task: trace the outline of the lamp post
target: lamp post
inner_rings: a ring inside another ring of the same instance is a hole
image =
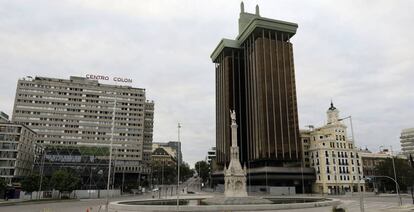
[[[396,190],[399,200],[399,204],[400,206],[402,205],[402,201],[399,190],[399,186],[397,182],[396,171],[394,158],[393,153],[393,148],[390,144],[389,148],[390,146],[391,154],[390,152],[392,161],[393,169],[394,178],[393,181],[395,182]],[[384,147],[382,146],[378,147],[381,149],[381,147]]]
[[[361,189],[360,182],[362,178],[361,179],[360,170],[357,165],[358,163],[359,158],[355,144],[354,130],[353,129],[352,116],[347,116],[347,117],[339,119],[337,120],[339,121],[346,120],[344,119],[349,119],[351,128],[352,138],[353,145],[352,149],[355,155],[356,161],[354,164],[355,172],[357,171],[357,178],[356,176],[357,182],[358,190],[360,194],[360,211],[363,212],[364,212],[364,202],[363,189]],[[351,190],[352,191],[353,189],[353,184]],[[362,162],[361,160],[361,164],[362,166]]]
[[[110,211],[109,210],[109,190],[111,174],[112,153],[113,144],[114,132],[115,123],[116,109],[116,107],[117,101],[116,96],[114,100],[112,119],[111,135],[110,140],[110,147],[108,168],[107,185],[106,203],[106,212]]]
[[[304,177],[303,170],[303,162],[304,158],[302,158],[301,165],[301,176],[302,180],[301,178],[302,182],[302,193],[304,196],[305,192]]]
[[[39,187],[37,197],[38,195],[38,199],[42,198],[41,197],[41,193],[40,195],[42,188],[43,179],[44,171],[44,165],[46,154],[46,148],[43,146],[41,147],[43,152],[41,162],[40,179]]]
[[[179,211],[179,192],[180,172],[180,149],[181,151],[180,144],[180,131],[181,125],[179,122],[177,126],[178,131],[178,135],[177,158],[177,191],[176,189],[177,195],[177,211]]]
[[[394,180],[392,177],[386,176],[372,176],[372,178],[386,178],[390,179],[395,182],[396,186],[397,190],[398,189],[400,188],[398,183],[395,178]],[[402,201],[401,197],[399,193],[397,193],[398,195],[399,200],[399,204],[400,206],[402,205]],[[366,178],[369,179],[371,178]]]

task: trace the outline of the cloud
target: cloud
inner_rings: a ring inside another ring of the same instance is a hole
[[[133,78],[134,86],[146,88],[148,99],[155,100],[155,118],[154,141],[161,142],[177,139],[177,123],[181,121],[184,159],[192,164],[205,158],[208,148],[215,145],[215,87],[214,67],[209,56],[221,38],[235,38],[237,34],[237,23],[240,1],[125,1],[99,0],[51,1],[41,0],[36,2],[20,1],[0,1],[0,69],[2,76],[8,78],[0,83],[0,108],[11,115],[17,78],[32,75],[67,78],[72,75],[82,76],[88,73],[99,73]],[[246,11],[253,12],[255,4],[259,3],[261,16],[299,23],[299,29],[293,39],[300,126],[309,124],[320,125],[324,120],[331,97],[343,116],[353,115],[357,144],[376,150],[379,145],[392,144],[395,148],[399,147],[399,134],[402,128],[413,126],[414,93],[412,84],[414,60],[413,45],[414,29],[410,28],[413,17],[414,2],[406,1],[296,1],[245,1]]]

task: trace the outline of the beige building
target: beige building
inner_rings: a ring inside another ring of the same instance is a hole
[[[128,86],[103,84],[95,80],[73,76],[68,79],[61,79],[41,77],[29,77],[21,79],[17,82],[17,87],[13,113],[13,121],[27,125],[37,133],[37,143],[44,147],[59,146],[94,147],[109,147],[113,135],[114,156],[115,162],[115,171],[125,173],[144,173],[150,171],[145,162],[149,162],[151,155],[154,103],[147,101],[145,89]],[[114,133],[112,134],[112,127],[114,117]]]
[[[3,116],[6,118],[0,120],[0,178],[6,179],[6,182],[11,184],[14,178],[22,178],[30,174],[33,168],[33,164],[35,159],[35,145],[36,133],[30,129],[23,125],[9,122],[6,119],[7,116]]]
[[[404,129],[402,130],[400,139],[402,149],[401,149],[403,154],[405,155],[409,158],[410,153],[414,158],[414,128],[407,128],[409,129]]]
[[[170,166],[176,165],[177,162],[176,157],[173,156],[171,152],[166,150],[166,148],[162,147],[158,147],[152,151],[152,161],[153,163],[157,163],[165,165]]]
[[[390,155],[387,151],[383,151],[376,153],[371,152],[367,150],[362,150],[364,151],[360,151],[360,155],[362,159],[363,169],[364,176],[367,177],[378,175],[375,171],[375,167],[377,166],[388,158],[391,158],[391,153]]]
[[[180,159],[180,163],[182,163],[182,157],[181,146],[179,142],[175,141],[170,141],[168,142],[153,142],[152,145],[152,152],[154,152],[157,148],[161,148],[163,149],[176,160],[178,156]]]
[[[316,171],[316,180],[313,186],[313,192],[320,193],[326,193],[331,194],[349,192],[352,187],[354,192],[358,191],[358,180],[360,183],[361,189],[364,189],[364,185],[362,165],[360,156],[352,140],[347,137],[347,129],[346,125],[342,123],[339,117],[339,111],[331,102],[331,105],[327,112],[327,124],[321,127],[315,128],[311,127],[310,130],[302,130],[301,133],[304,161],[305,166],[313,167]]]

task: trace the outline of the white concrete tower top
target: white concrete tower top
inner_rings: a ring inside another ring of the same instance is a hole
[[[330,107],[327,111],[327,124],[333,124],[338,122],[339,120],[339,110],[335,107],[334,106],[332,100],[331,103]]]

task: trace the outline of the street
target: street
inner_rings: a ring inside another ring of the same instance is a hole
[[[85,199],[81,200],[67,201],[62,202],[48,203],[37,203],[27,204],[27,203],[10,206],[0,206],[0,212],[79,212],[85,212],[89,208],[89,212],[98,212],[100,206],[105,204],[105,199]],[[366,212],[387,211],[412,211],[412,209],[402,210],[394,210],[398,205],[397,199],[395,195],[381,196],[366,195],[364,200]],[[353,197],[347,196],[328,196],[328,198],[335,198],[340,199],[343,203],[338,206],[352,212],[360,210],[359,203],[359,195],[354,195]],[[152,194],[147,194],[145,195],[124,197],[111,199],[111,201],[122,200],[130,200],[140,198],[151,198]],[[293,211],[308,212],[331,211],[325,208],[307,208],[309,209],[290,210]],[[406,195],[402,198],[404,204],[412,204],[411,198]],[[212,193],[203,193],[203,195],[212,195]],[[101,212],[105,211],[102,207]]]

